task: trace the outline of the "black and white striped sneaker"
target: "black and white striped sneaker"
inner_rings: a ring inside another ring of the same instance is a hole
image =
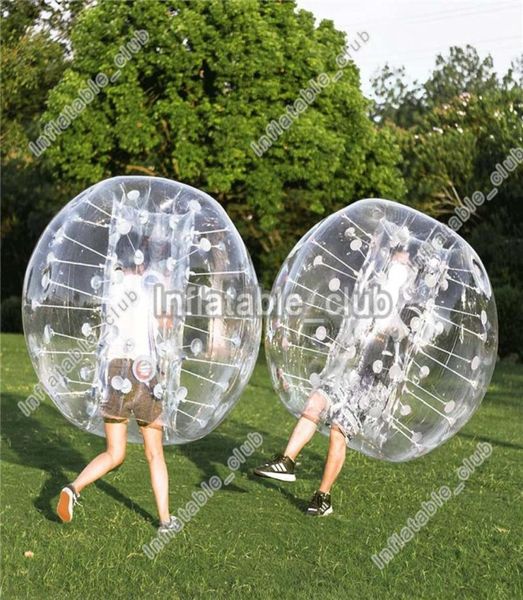
[[[295,466],[295,462],[290,458],[280,454],[281,455],[276,455],[268,462],[254,469],[254,474],[263,477],[289,482],[293,482],[297,479],[294,472]]]
[[[316,491],[313,496],[309,505],[305,513],[310,516],[317,516],[321,517],[326,516],[334,512],[331,503],[331,497],[330,493],[323,493],[319,491]]]
[[[72,485],[67,485],[61,490],[57,507],[57,513],[62,522],[70,522],[73,517],[74,506],[78,503],[80,495],[77,494]]]

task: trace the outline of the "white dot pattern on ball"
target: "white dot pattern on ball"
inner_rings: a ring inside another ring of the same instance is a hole
[[[317,339],[321,341],[325,339],[327,336],[327,331],[325,327],[323,326],[319,326],[316,330],[315,335]]]
[[[348,434],[348,446],[374,457],[397,462],[421,456],[443,443],[463,425],[481,402],[495,365],[497,332],[494,301],[486,274],[476,254],[458,234],[442,224],[406,206],[383,200],[369,200],[356,202],[325,219],[301,239],[282,266],[272,292],[266,346],[274,384],[282,401],[293,415],[316,413],[320,431],[327,433],[331,422],[339,422]],[[298,288],[303,299],[303,307],[299,314],[277,311]],[[378,289],[388,297],[387,310],[361,302]],[[316,332],[328,327],[329,343],[318,339]],[[332,280],[339,280],[341,293],[334,297]],[[281,385],[278,373],[285,373],[285,385]]]
[[[234,225],[221,206],[207,194],[183,184],[160,178],[135,176],[110,178],[89,188],[62,209],[45,230],[29,261],[23,294],[23,318],[31,359],[43,383],[68,355],[81,351],[66,379],[49,391],[52,401],[68,420],[83,430],[104,436],[104,405],[120,406],[121,397],[141,394],[140,403],[148,404],[156,415],[159,407],[164,444],[186,443],[205,436],[216,427],[237,402],[255,364],[261,334],[260,293],[251,259]],[[210,310],[211,298],[197,304],[202,289],[212,290],[221,303],[226,297],[228,310],[240,310],[240,302],[255,308],[229,318],[222,310]],[[143,443],[135,419],[129,419],[128,441]],[[188,401],[179,409],[175,390],[188,389]],[[139,357],[147,357],[155,372],[149,373]],[[135,374],[141,383],[134,386]],[[224,294],[234,289],[234,296]],[[93,365],[86,368],[87,358]]]
[[[339,290],[340,288],[340,280],[337,278],[332,278],[329,282],[329,289],[331,292],[335,292]]]
[[[381,360],[375,360],[372,366],[374,373],[378,374],[382,371],[383,367],[383,364]]]

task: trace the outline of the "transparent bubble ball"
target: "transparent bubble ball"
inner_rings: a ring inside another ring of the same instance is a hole
[[[81,193],[58,213],[45,230],[32,255],[25,276],[23,299],[23,321],[27,346],[38,378],[61,413],[78,428],[104,436],[104,418],[129,419],[129,441],[140,442],[139,424],[161,426],[165,444],[177,444],[199,439],[217,427],[236,403],[251,374],[257,355],[261,333],[259,288],[252,262],[240,235],[221,206],[208,195],[187,185],[161,178],[141,177],[117,177],[101,182]]]
[[[497,360],[497,315],[492,288],[481,261],[470,245],[446,225],[403,205],[382,199],[367,199],[356,202],[323,220],[303,237],[284,262],[272,289],[265,347],[273,384],[287,409],[297,417],[303,415],[318,422],[324,434],[334,425],[346,434],[348,446],[372,457],[399,463],[426,454],[456,433],[472,416],[485,394]]]

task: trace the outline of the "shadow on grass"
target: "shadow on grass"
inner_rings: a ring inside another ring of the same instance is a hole
[[[247,437],[248,429],[237,438],[233,438],[220,432],[214,432],[202,439],[191,443],[178,446],[177,451],[189,460],[199,469],[201,476],[200,481],[195,482],[194,487],[200,488],[202,482],[207,481],[212,477],[227,478],[226,474],[227,462],[235,447],[240,446]],[[234,492],[244,493],[247,491],[233,483],[231,483],[222,489]]]
[[[247,435],[257,433],[265,438],[269,433],[259,427],[255,429],[236,420],[230,420],[225,424],[221,425],[219,430],[212,432],[204,438],[188,444],[178,446],[177,451],[193,463],[200,471],[202,480],[208,481],[211,477],[215,476],[227,479],[228,463],[229,458],[235,456],[234,449],[240,450],[241,446],[249,439]],[[245,462],[240,466],[239,472],[248,472],[252,466],[253,458],[258,455],[257,449],[252,455],[245,457]],[[224,490],[242,493],[246,493],[246,490],[233,483],[223,488]],[[200,487],[201,481],[195,483],[195,487]]]
[[[498,446],[520,450],[523,450],[523,445],[518,444],[511,442],[503,440],[496,439],[489,436],[475,434],[471,434],[460,431],[457,435],[458,437],[462,437],[473,440],[486,442],[494,446]]]
[[[292,505],[301,513],[305,511],[309,503],[308,499],[297,497],[292,485],[284,482],[258,476],[253,473],[253,469],[266,461],[269,455],[262,455],[258,452],[251,457],[249,462],[249,466],[246,470],[249,481],[266,488],[276,490]],[[325,460],[325,456],[307,446],[303,451],[297,463],[297,477],[303,481],[313,481],[319,484],[324,467]],[[275,437],[274,432],[271,432],[271,440],[275,448],[284,448],[287,442],[287,438]],[[316,432],[316,436],[321,435]]]
[[[261,485],[266,488],[276,490],[292,505],[300,512],[303,513],[308,506],[309,502],[301,498],[297,497],[293,492],[286,488],[284,483],[268,478],[260,477],[255,475],[250,471],[248,475],[249,480]]]
[[[48,476],[34,502],[34,506],[50,521],[60,522],[51,503],[65,484],[69,482],[68,471],[79,472],[89,461],[61,432],[51,429],[33,415],[25,417],[16,404],[25,398],[19,395],[8,393],[3,395],[2,410],[2,436],[5,443],[15,456],[11,458],[8,453],[4,452],[3,460],[17,464],[38,469],[47,472]],[[156,524],[157,520],[151,514],[122,493],[112,485],[100,479],[94,485],[130,510],[135,512],[148,522]],[[41,413],[51,420],[54,416],[48,406],[41,405],[35,414]],[[101,452],[105,446],[103,439],[97,439],[96,453]]]
[[[240,447],[248,438],[248,434],[256,432],[262,436],[264,440],[270,439],[270,444],[274,449],[284,448],[287,442],[287,438],[276,435],[274,431],[268,431],[259,427],[253,428],[235,419],[230,419],[222,427],[227,430],[227,435],[221,431],[216,431],[196,442],[178,447],[178,451],[199,468],[203,479],[208,480],[211,476],[227,477],[227,461],[233,454],[233,450]],[[250,481],[268,488],[275,488],[292,505],[302,512],[307,508],[308,502],[295,496],[293,489],[287,489],[279,482],[253,475],[253,469],[268,458],[261,446],[247,458],[240,468]],[[321,475],[324,464],[324,457],[309,447],[304,452],[304,459],[307,463],[307,468],[300,472],[300,478],[307,480],[318,479]],[[230,491],[242,493],[249,492],[233,483],[224,487],[222,491]],[[194,487],[199,487],[201,482],[197,482]]]
[[[26,398],[21,395],[6,392],[2,404],[2,437],[11,452],[4,452],[3,460],[44,471],[48,474],[33,505],[50,521],[59,522],[53,502],[62,487],[71,481],[68,473],[81,471],[88,461],[105,448],[105,441],[101,438],[91,436],[93,455],[86,458],[74,442],[77,432],[66,426],[53,429],[45,424],[59,418],[54,408],[42,404],[33,415],[24,416],[16,404]],[[198,489],[203,481],[207,481],[213,476],[226,478],[228,473],[227,461],[233,454],[233,450],[240,447],[247,439],[248,434],[256,432],[271,439],[271,445],[284,447],[286,440],[259,428],[255,429],[238,421],[229,421],[224,428],[228,432],[217,431],[196,442],[176,447],[178,452],[192,462],[201,471],[201,480],[194,483]],[[111,484],[102,479],[92,484],[127,508],[141,516],[146,521],[156,525],[157,519]],[[261,449],[257,449],[240,467],[240,471],[249,474],[256,465],[262,462]],[[290,492],[280,487],[280,493],[299,509],[303,511],[305,504]],[[318,454],[309,451],[308,459],[312,462],[313,471],[320,467],[322,460]],[[222,489],[232,492],[244,493],[248,491],[233,482]],[[264,485],[272,485],[266,480],[261,480]]]

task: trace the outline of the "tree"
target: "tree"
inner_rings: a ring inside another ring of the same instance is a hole
[[[43,228],[70,192],[63,183],[54,180],[53,173],[44,157],[38,159],[29,151],[29,143],[38,133],[38,122],[45,110],[48,90],[59,81],[66,67],[67,41],[67,31],[84,2],[72,0],[53,7],[43,0],[7,0],[2,3],[1,24],[1,97],[2,127],[1,136],[2,198],[2,244],[4,252],[2,274],[2,299],[20,296],[24,272],[31,250]]]
[[[490,176],[496,164],[504,162],[512,148],[523,145],[523,92],[516,78],[521,77],[517,61],[501,81],[493,74],[491,57],[480,60],[476,50],[467,45],[467,49],[451,48],[447,58],[438,55],[434,71],[424,84],[415,83],[411,89],[404,82],[404,69],[391,70],[387,65],[381,75],[374,80],[374,89],[378,96],[374,112],[381,126],[394,129],[403,155],[402,171],[407,182],[409,202],[436,216],[450,215],[464,200],[476,191],[489,192],[492,187]],[[503,184],[502,193],[496,200],[496,211],[508,204],[513,212],[522,209],[515,201],[521,191],[521,176],[520,171]]]
[[[408,127],[412,125],[418,115],[423,109],[421,99],[421,91],[418,82],[409,85],[405,67],[393,67],[386,63],[382,69],[371,81],[374,98],[371,104],[371,118],[378,123],[392,122],[399,127]]]
[[[137,31],[146,30],[147,42],[125,63],[117,80],[103,87],[46,152],[64,177],[86,185],[115,174],[146,174],[173,178],[201,188],[219,200],[236,222],[268,284],[293,243],[321,217],[366,194],[401,198],[405,190],[397,167],[398,153],[391,133],[376,132],[367,115],[367,103],[359,89],[359,73],[351,61],[341,72],[336,59],[344,50],[347,39],[326,20],[315,27],[313,14],[297,9],[294,2],[263,2],[255,0],[170,1],[146,0],[129,3],[102,0],[83,12],[71,34],[74,60],[56,87],[51,91],[44,123],[50,124],[76,99],[83,88],[101,72],[109,77],[115,73],[115,57]],[[274,138],[261,157],[256,154],[269,124]],[[340,70],[342,76],[335,82],[331,79]],[[297,116],[290,118],[289,105]]]
[[[403,156],[402,172],[408,188],[407,197],[410,204],[459,228],[459,233],[469,240],[484,262],[499,299],[500,329],[500,353],[522,352],[520,318],[523,295],[523,168],[521,164],[523,155],[523,129],[522,60],[516,60],[501,80],[494,74],[490,57],[481,60],[473,47],[451,49],[447,58],[437,57],[434,71],[426,82],[409,87],[404,80],[404,70],[386,67],[373,84],[378,97],[374,110],[375,118],[383,129],[394,129]],[[456,211],[466,215],[472,205],[473,210],[468,219],[456,220]],[[473,198],[483,203],[475,209]],[[500,182],[499,174],[504,170],[506,174]],[[519,165],[513,157],[520,154]],[[497,190],[491,200],[486,199]]]
[[[466,93],[478,96],[496,87],[498,83],[494,70],[492,57],[488,55],[482,60],[474,47],[468,45],[463,48],[455,46],[450,47],[448,57],[438,54],[435,61],[435,67],[430,77],[423,85],[423,91],[424,103],[427,108],[436,107]]]
[[[468,45],[464,48],[454,46],[449,48],[448,57],[438,54],[435,59],[435,66],[429,78],[423,83],[415,81],[409,84],[404,66],[393,68],[387,63],[372,81],[374,95],[373,116],[376,121],[389,120],[402,127],[412,127],[429,111],[465,93],[473,95],[478,95],[498,87],[498,81],[494,71],[492,57],[488,56],[482,60],[474,47]]]

